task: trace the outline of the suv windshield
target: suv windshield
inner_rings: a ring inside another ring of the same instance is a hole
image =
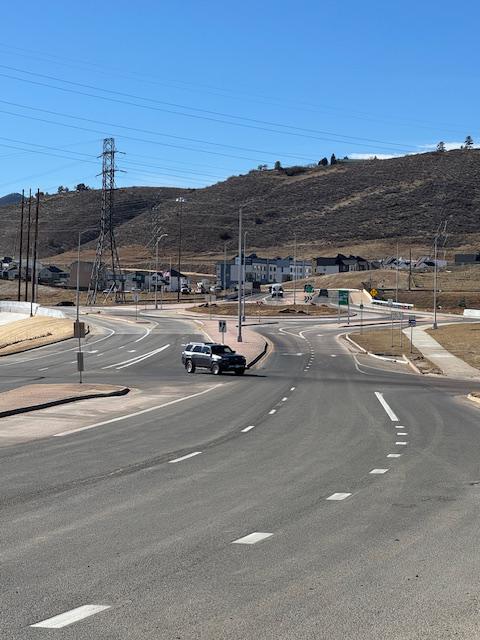
[[[217,355],[226,354],[231,354],[235,352],[229,347],[225,345],[214,345],[216,346],[212,346],[212,353]]]

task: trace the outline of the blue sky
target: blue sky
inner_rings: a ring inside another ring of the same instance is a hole
[[[279,159],[283,165],[316,162],[325,155],[399,154],[423,150],[440,141],[461,143],[467,134],[479,139],[478,115],[479,89],[478,75],[479,45],[475,34],[480,16],[479,4],[471,0],[456,4],[445,0],[401,1],[346,0],[342,2],[247,0],[241,3],[215,0],[172,2],[159,1],[39,2],[27,0],[21,5],[3,3],[0,43],[0,194],[27,188],[55,191],[60,183],[72,187],[80,181],[97,187],[102,137],[113,136],[124,155],[118,157],[118,166],[127,172],[118,176],[118,185],[174,185],[200,187]]]

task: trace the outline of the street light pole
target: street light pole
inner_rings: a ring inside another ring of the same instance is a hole
[[[436,234],[434,242],[434,269],[433,290],[434,288],[433,295],[433,322],[432,329],[438,329],[437,320],[437,258],[438,238],[438,234]]]
[[[224,294],[226,293],[226,289],[227,289],[226,285],[227,279],[226,273],[227,261],[227,243],[225,240],[224,245],[224,260],[223,279],[223,283],[222,281],[223,286]]]
[[[246,285],[245,287],[246,279],[246,245],[247,231],[244,232],[243,253],[243,265],[242,274],[243,294],[242,317],[244,323],[246,319],[245,309],[246,301]]]
[[[242,342],[242,307],[241,290],[241,286],[242,254],[242,207],[239,208],[238,227],[238,325],[237,342]]]
[[[186,201],[186,198],[180,197],[175,200],[180,204],[179,213],[179,225],[178,230],[179,228],[178,243],[178,281],[177,298],[177,302],[180,302],[180,294],[181,282],[180,278],[181,268],[181,259],[182,237],[182,221],[183,205]]]
[[[296,233],[294,233],[294,250],[293,279],[293,301],[294,307],[296,304],[296,256],[297,248]]]
[[[78,235],[77,256],[77,263],[76,286],[76,322],[78,337],[78,353],[81,354],[81,337],[79,319],[79,299],[80,295],[79,284],[80,258],[80,251],[82,231],[79,231]],[[82,384],[82,372],[80,366],[79,375],[79,383]]]
[[[164,233],[166,234],[161,234],[161,236],[157,237],[156,242],[155,263],[155,271],[156,275],[155,280],[155,308],[157,311],[158,307],[157,297],[158,283],[158,246],[161,239],[168,236],[168,234]]]

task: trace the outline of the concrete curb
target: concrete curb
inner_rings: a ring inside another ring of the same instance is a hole
[[[470,393],[467,396],[468,399],[478,404],[480,404],[480,398],[475,396]]]
[[[406,360],[408,364],[413,370],[416,373],[420,375],[424,375],[422,371],[404,354],[403,355]]]
[[[269,345],[268,341],[265,341],[265,344],[264,348],[260,354],[255,357],[252,361],[247,364],[246,368],[249,369],[253,367],[255,365],[266,355],[268,351]]]
[[[0,412],[0,418],[16,415],[50,407],[74,402],[83,400],[119,396],[126,395],[131,390],[127,387],[123,387],[123,388],[109,392],[99,393],[90,393],[82,396],[68,397],[58,400],[54,400],[33,405],[29,405],[28,407],[18,407],[14,409],[6,410]]]
[[[345,333],[347,334],[343,334],[346,340],[348,341],[363,353],[367,355],[380,360],[387,361],[395,363],[410,364],[408,358],[403,353],[401,359],[382,356],[369,352],[365,349],[359,345],[354,340],[350,338],[349,334]]]

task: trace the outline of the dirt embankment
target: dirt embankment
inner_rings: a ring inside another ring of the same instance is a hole
[[[11,323],[0,327],[0,355],[8,355],[60,341],[73,337],[73,324],[72,320],[68,319],[41,317],[33,317]]]

